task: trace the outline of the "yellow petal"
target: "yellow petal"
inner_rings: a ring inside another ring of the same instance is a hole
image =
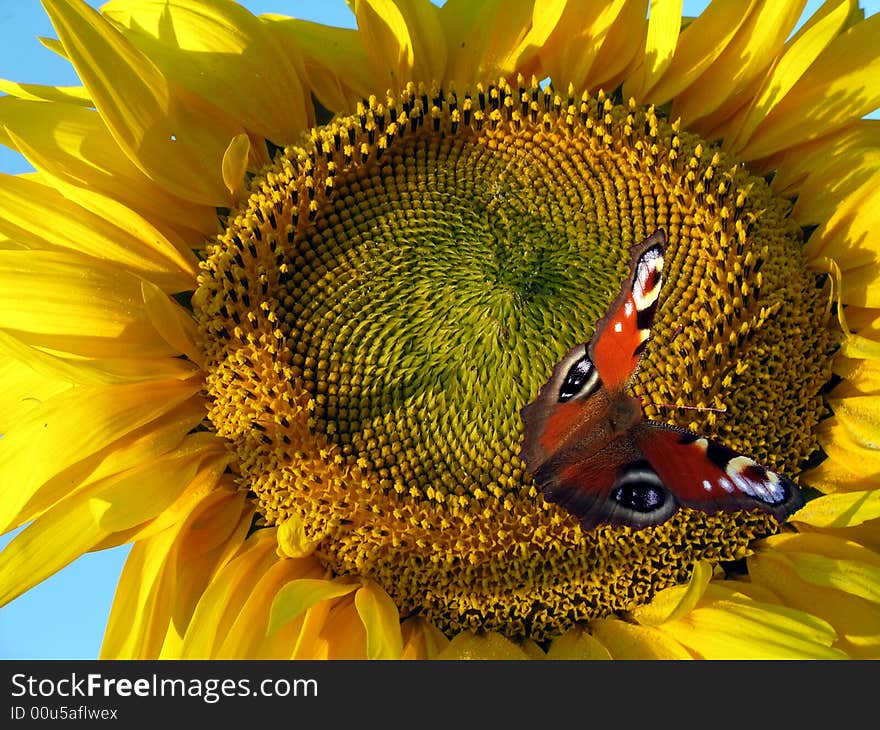
[[[543,69],[557,84],[570,82],[577,87],[594,88],[601,86],[623,68],[637,52],[645,31],[644,8],[641,3],[634,3],[627,0],[613,0],[607,3],[567,3],[551,35],[538,51]],[[620,34],[621,27],[627,27],[626,33]],[[611,59],[600,60],[600,54]]]
[[[837,492],[858,491],[880,475],[880,450],[867,448],[852,437],[848,429],[832,416],[827,425],[823,423],[822,442],[824,451],[827,457],[820,465],[803,476],[809,484],[826,492]]]
[[[502,74],[510,75],[518,71],[529,75],[533,70],[533,64],[539,50],[543,47],[554,30],[559,24],[567,4],[564,0],[546,0],[542,2],[535,2],[532,11],[530,24],[517,37],[517,42],[507,53],[492,61],[492,65]]]
[[[792,197],[800,192],[802,183],[809,177],[815,177],[814,185],[818,186],[821,176],[835,176],[829,183],[837,185],[849,177],[849,172],[843,162],[850,159],[862,160],[880,145],[880,119],[862,119],[836,132],[819,139],[806,142],[776,155],[776,163],[772,166],[776,171],[771,184],[772,190],[781,197]],[[853,185],[843,188],[847,194],[852,190]]]
[[[851,326],[849,329],[875,341],[880,343],[880,311],[872,308],[847,307],[846,318],[849,322]]]
[[[439,8],[433,3],[420,0],[394,0],[405,17],[410,37],[414,44],[414,56],[415,64],[413,70],[414,79],[424,80],[426,84],[432,81],[446,82],[447,52],[439,17]]]
[[[95,522],[107,532],[119,532],[156,517],[177,499],[194,480],[200,468],[215,473],[225,465],[226,457],[221,449],[219,440],[203,433],[188,434],[181,444],[171,452],[123,473],[114,475],[77,493],[70,501],[79,503],[88,500],[88,507]],[[57,508],[64,508],[64,501]]]
[[[880,452],[880,440],[878,436],[880,432],[880,395],[872,395],[840,399],[829,399],[829,403],[833,409],[835,422],[845,429],[849,442],[861,447],[862,459],[867,461],[864,466],[871,464]]]
[[[398,610],[393,600],[382,588],[372,581],[366,581],[355,595],[355,605],[366,630],[367,646],[367,659],[399,659],[403,649],[403,644]]]
[[[829,623],[808,614],[784,606],[748,601],[717,601],[710,605],[697,608],[678,620],[663,625],[662,631],[689,648],[704,659],[826,659],[845,658],[843,654],[831,647],[837,637]]]
[[[547,657],[543,649],[534,641],[530,639],[522,639],[519,644],[520,647],[529,660],[545,660]]]
[[[4,234],[0,233],[0,250],[22,250],[28,247],[16,241],[11,239]]]
[[[35,84],[26,84],[0,79],[0,91],[15,98],[25,100],[77,105],[87,107],[92,105],[92,101],[83,87],[79,86],[73,87],[46,86]]]
[[[813,584],[836,589],[865,599],[874,603],[880,603],[880,555],[869,548],[849,540],[843,540],[831,534],[811,533],[792,535],[778,535],[760,542],[759,549],[786,555],[801,578]]]
[[[673,57],[659,81],[645,92],[644,100],[657,104],[662,104],[679,95],[695,81],[721,54],[749,16],[756,3],[752,0],[716,0],[707,6],[703,13],[684,29],[679,37]]]
[[[236,491],[227,471],[229,456],[222,439],[208,432],[200,432],[196,434],[190,433],[187,438],[194,441],[197,437],[201,442],[198,446],[206,453],[197,473],[179,497],[146,525],[138,529],[132,536],[132,541],[144,541],[163,531],[178,528],[190,518],[194,510],[204,503],[207,497],[214,492]]]
[[[180,657],[191,659],[209,659],[215,657],[220,646],[230,630],[244,603],[260,577],[278,561],[275,551],[275,539],[274,530],[258,530],[240,546],[239,553],[215,571],[207,585],[202,592],[185,632],[180,648]]]
[[[60,471],[45,482],[28,502],[23,511],[24,520],[45,510],[61,497],[73,494],[96,482],[140,466],[178,449],[186,441],[204,451],[222,463],[228,459],[222,441],[215,435],[208,432],[192,433],[204,418],[204,403],[199,396],[186,400],[126,435],[119,440],[108,444],[96,452]]]
[[[705,605],[722,600],[735,601],[750,600],[754,602],[785,605],[783,600],[769,587],[765,585],[759,585],[749,580],[724,579],[713,581],[708,585],[702,601]]]
[[[293,142],[314,123],[310,102],[294,66],[262,23],[239,4],[230,2],[218,3],[211,0],[141,0],[120,2],[116,0],[101,7],[102,14],[120,26],[126,39],[151,59],[167,78],[214,104],[252,133],[271,140],[279,146]]]
[[[306,557],[312,554],[320,541],[309,537],[304,523],[300,516],[294,514],[278,525],[277,534],[279,549],[279,555],[294,558]]]
[[[606,648],[586,630],[581,628],[573,628],[552,642],[547,652],[546,658],[550,660],[610,660],[611,656]]]
[[[328,659],[328,642],[321,635],[331,608],[331,601],[324,601],[314,605],[305,612],[299,634],[290,655],[290,659]]]
[[[782,597],[786,605],[799,610],[815,614],[829,622],[839,635],[835,646],[855,658],[880,658],[880,607],[843,592],[818,586],[805,580],[797,573],[788,556],[781,555],[771,550],[763,550],[748,558],[749,574],[754,582],[771,586]]]
[[[880,518],[880,491],[874,490],[867,490],[824,495],[807,503],[796,515],[793,520],[797,522],[803,522],[816,527],[847,527],[860,524],[868,520]]]
[[[565,8],[564,2],[535,2],[531,0],[492,0],[476,3],[465,0],[448,0],[440,10],[439,16],[446,42],[448,63],[446,79],[462,86],[472,85],[480,81],[485,82],[499,75],[511,76],[521,71],[526,77],[539,71],[538,54],[547,47],[551,33],[558,24]]]
[[[874,566],[880,566],[880,554],[862,545],[850,540],[843,540],[833,536],[815,533],[782,533],[764,539],[755,544],[758,549],[770,549],[788,554],[797,554],[812,553],[836,559],[864,562]]]
[[[225,185],[230,192],[234,201],[238,201],[243,193],[245,185],[245,177],[250,149],[250,140],[246,134],[241,134],[233,138],[224,154],[222,164],[222,172]]]
[[[530,25],[535,3],[531,0],[488,0],[478,3],[467,0],[449,0],[439,9],[439,18],[447,45],[448,68],[446,78],[462,87],[470,85],[509,71],[502,68],[503,63],[517,60],[514,50]]]
[[[628,660],[641,659],[693,659],[692,655],[679,643],[657,629],[628,623],[617,619],[601,619],[591,623],[591,630],[596,639],[607,648],[612,658]]]
[[[880,57],[877,53],[876,40],[880,35],[880,14],[870,17],[850,28],[832,41],[789,91],[763,119],[748,140],[739,150],[739,155],[746,159],[761,158],[786,148],[795,140],[799,143],[824,136],[853,122],[877,108],[880,103],[880,89],[874,81],[880,73]]]
[[[51,483],[51,478],[79,462],[89,464],[88,459],[109,445],[123,439],[142,426],[152,422],[191,398],[199,389],[199,384],[154,382],[148,385],[124,385],[113,388],[95,387],[79,387],[63,392],[34,409],[0,440],[0,533],[20,524],[61,498],[79,482],[74,480]],[[89,419],[83,419],[81,413],[90,413]],[[26,505],[30,505],[29,512],[21,512]],[[52,453],[52,459],[44,458],[47,453]]]
[[[323,571],[315,560],[287,560],[281,559],[267,569],[248,593],[244,604],[217,651],[217,658],[239,658],[284,659],[289,657],[302,628],[303,615],[296,617],[272,628],[272,612],[278,592],[301,576],[319,574]]]
[[[406,82],[412,78],[412,71],[415,61],[413,45],[404,16],[392,0],[360,0],[353,5],[359,29],[378,80],[378,90],[385,88],[398,92]]]
[[[880,217],[877,207],[880,203],[880,190],[876,187],[880,179],[880,173],[875,170],[871,176],[837,205],[830,217],[814,231],[804,248],[804,253],[808,260],[820,260],[823,256],[833,259],[843,275],[838,297],[842,303],[865,307],[880,307],[880,281],[876,275],[876,268],[880,262],[880,246],[874,234]]]
[[[74,465],[47,481],[31,498],[19,513],[16,522],[24,522],[36,518],[38,522],[45,513],[63,510],[65,505],[78,504],[80,499],[85,499],[102,485],[113,483],[126,475],[139,472],[146,465],[165,459],[170,453],[181,459],[192,453],[204,454],[200,472],[215,478],[221,475],[228,459],[219,440],[207,433],[184,435],[202,420],[185,411],[194,404],[190,402],[181,405],[150,425],[130,437],[125,444],[115,449],[111,446],[101,452]],[[92,517],[106,533],[89,549],[98,550],[139,539],[154,533],[174,523],[174,516],[193,488],[198,488],[198,474],[174,501],[146,523],[126,523],[118,529],[111,529],[114,513],[103,514],[100,503],[92,500]],[[145,495],[152,500],[148,491]]]
[[[753,90],[775,58],[800,16],[806,0],[763,0],[757,3],[737,32],[721,53],[695,82],[674,99],[672,117],[680,117],[683,124],[692,124],[697,120],[703,120],[700,127],[711,128],[753,98]]]
[[[108,196],[156,221],[166,221],[170,226],[185,227],[198,231],[202,237],[215,233],[217,222],[215,207],[185,201],[167,192],[148,177],[125,155],[115,141],[98,113],[91,109],[55,103],[30,102],[4,96],[0,101],[0,142],[16,148],[13,137],[26,145],[30,152],[34,166],[49,173],[55,178]]]
[[[856,335],[849,335],[841,344],[840,356],[834,359],[834,372],[845,380],[835,388],[835,395],[844,398],[853,396],[870,395],[880,393],[880,342]],[[873,351],[878,354],[872,356]]]
[[[354,108],[356,102],[376,92],[375,81],[361,35],[355,29],[331,27],[316,23],[272,14],[260,16],[261,20],[275,36],[292,61],[302,63],[304,79],[318,100],[326,109],[336,112]]]
[[[401,623],[401,631],[404,644],[400,659],[433,659],[448,646],[449,641],[442,632],[422,617],[412,617]]]
[[[651,0],[645,54],[646,72],[646,81],[649,85],[653,84],[654,79],[659,77],[672,60],[680,29],[681,23],[682,0]]]
[[[227,205],[230,199],[221,176],[222,157],[231,139],[244,130],[220,109],[170,81],[149,58],[131,44],[106,20],[80,0],[46,0],[45,7],[71,61],[116,141],[133,163],[173,194],[190,201],[212,205]]]
[[[623,95],[625,99],[632,98],[641,99],[646,89],[654,86],[671,62],[679,36],[682,20],[682,0],[651,0],[649,13],[647,35],[645,47],[644,60],[624,84]]]
[[[48,377],[36,370],[23,360],[13,357],[0,356],[0,403],[4,404],[0,412],[0,434],[5,433],[17,423],[26,417],[28,413],[43,402],[69,389],[72,383],[60,377]],[[5,333],[0,333],[1,340]]]
[[[43,345],[88,357],[121,357],[135,351],[143,358],[160,358],[178,355],[157,333],[144,310],[140,279],[117,267],[73,254],[57,251],[0,251],[0,325],[26,344]],[[32,296],[34,292],[41,292],[39,297]]]
[[[300,616],[315,604],[343,596],[353,592],[359,587],[358,583],[335,580],[304,578],[289,582],[277,592],[272,602],[268,628],[269,633],[274,631],[286,623]]]
[[[173,454],[133,470],[93,485],[71,499],[63,501],[36,519],[10,543],[0,556],[0,606],[26,591],[115,533],[121,533],[154,517],[177,497],[194,477],[203,453],[184,453]]]
[[[833,360],[834,372],[842,377],[843,381],[834,388],[834,395],[844,399],[851,397],[880,394],[880,342],[876,339],[877,335],[867,329],[863,329],[869,336],[850,334],[843,339],[838,356]],[[846,313],[851,316],[854,312],[854,308]]]
[[[861,561],[837,559],[819,555],[804,554],[792,557],[792,561],[799,576],[805,580],[814,584],[839,590],[865,599],[874,603],[880,603],[880,566]]]
[[[528,658],[527,654],[513,642],[494,632],[478,635],[467,630],[453,637],[449,644],[436,658],[442,660],[520,660]]]
[[[601,88],[612,89],[619,85],[630,71],[642,58],[641,52],[644,46],[647,27],[643,0],[625,0],[598,46],[595,59],[582,83],[586,87],[592,89]],[[612,6],[605,7],[597,20],[600,28],[604,26],[606,14]]]
[[[835,358],[834,372],[844,378],[844,382],[838,392],[845,396],[856,396],[880,393],[880,358],[873,360],[841,358]],[[856,347],[867,349],[863,344],[867,338],[850,337],[845,340],[844,345],[852,344]],[[876,344],[872,340],[872,347]],[[857,342],[859,339],[862,343]]]
[[[880,343],[875,339],[851,334],[845,335],[841,347],[841,351],[847,359],[851,359],[857,361],[867,364],[875,365],[880,359]]]
[[[69,62],[69,57],[61,41],[55,38],[39,36],[37,38],[41,45],[51,51],[64,60]]]
[[[30,249],[75,251],[100,260],[114,261],[128,270],[155,282],[170,292],[194,287],[197,268],[195,259],[190,252],[185,258],[178,249],[140,216],[114,200],[88,190],[81,190],[81,205],[52,188],[27,178],[0,175],[0,207],[3,211],[0,230]],[[58,226],[59,218],[64,220],[64,226]]]
[[[192,248],[202,248],[205,237],[199,237],[197,245],[192,246],[192,239],[184,239],[169,226],[159,227],[140,214],[139,208],[133,209],[103,194],[59,180],[52,179],[49,174],[42,174],[41,179],[54,187],[72,202],[79,205],[80,209],[95,212],[100,219],[113,227],[115,235],[122,240],[135,240],[138,248],[148,250],[154,260],[153,267],[159,269],[158,273],[143,276],[170,294],[191,290],[197,285],[198,261]]]
[[[366,631],[360,615],[357,611],[353,600],[345,598],[338,601],[328,614],[320,637],[320,647],[322,658],[344,660],[367,660],[367,642]]]
[[[144,658],[155,658],[159,656],[180,657],[187,628],[196,606],[219,566],[223,566],[243,543],[254,518],[254,509],[241,492],[228,483],[202,494],[200,499],[189,503],[186,497],[210,485],[211,474],[204,483],[194,482],[188,489],[184,499],[178,500],[169,510],[174,511],[186,506],[186,514],[178,514],[176,519],[162,535],[170,533],[175,540],[167,550],[157,548],[154,554],[163,556],[162,568],[152,588],[158,600],[152,615],[146,614],[147,630],[158,635],[165,633],[157,651]],[[168,594],[176,597],[172,603],[166,600]],[[166,518],[164,513],[152,525]],[[141,540],[141,532],[134,539]],[[140,643],[136,641],[133,646],[140,647]]]
[[[874,149],[851,153],[824,165],[809,176],[801,187],[802,202],[798,201],[798,219],[808,223],[824,223],[807,242],[804,252],[812,259],[824,254],[835,259],[843,270],[865,263],[875,255],[877,246],[869,239],[862,238],[867,227],[875,223],[876,219],[866,207],[877,203],[874,194],[880,175],[880,156]],[[833,203],[821,199],[821,182],[825,183],[826,195],[834,195]]]
[[[366,50],[374,69],[378,92],[383,92],[387,89],[397,92],[409,81],[428,83],[444,79],[446,66],[446,48],[436,6],[417,0],[353,0],[353,8]]]
[[[126,382],[141,382],[153,380],[188,380],[196,374],[196,366],[180,358],[142,359],[132,352],[130,357],[109,359],[79,358],[45,348],[36,349],[0,329],[0,351],[6,356],[18,359],[46,378],[84,385],[115,384]]]
[[[142,282],[141,287],[145,310],[150,322],[161,337],[172,347],[179,352],[186,355],[190,361],[201,367],[204,363],[204,355],[197,343],[197,330],[191,314],[181,306],[177,304],[156,286],[148,282]]]
[[[640,624],[646,626],[657,626],[666,622],[676,620],[694,608],[702,597],[713,575],[713,570],[710,563],[703,561],[695,564],[693,573],[687,585],[670,587],[657,593],[650,603],[638,607],[632,611],[633,618]]]
[[[154,538],[153,543],[137,542],[132,546],[120,576],[103,640],[100,657],[106,659],[155,658],[161,649],[163,640],[162,629],[166,627],[154,615],[160,612],[154,608],[160,600],[154,585],[165,561],[157,556],[165,557],[173,544],[174,535],[171,531]],[[160,548],[154,552],[149,551],[155,547]]]
[[[819,534],[846,542],[854,542],[872,551],[876,554],[880,554],[880,520],[876,519],[867,521],[861,524],[844,528],[818,528],[801,522],[800,530],[804,534]]]
[[[748,139],[760,122],[791,89],[818,56],[843,29],[853,8],[856,4],[855,0],[839,0],[823,4],[820,8],[787,43],[779,59],[767,75],[735,134],[729,142],[730,149],[737,150],[741,141]]]
[[[827,458],[815,468],[804,474],[804,480],[809,484],[826,492],[843,492],[863,489],[866,483],[880,476],[880,450],[858,442],[850,433],[848,428],[834,416],[822,425],[822,445]]]

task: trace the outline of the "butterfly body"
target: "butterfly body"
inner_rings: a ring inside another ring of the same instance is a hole
[[[683,506],[710,512],[763,509],[781,521],[804,503],[795,483],[722,445],[696,434],[643,419],[641,403],[624,390],[635,372],[647,344],[660,293],[665,250],[665,233],[658,231],[631,250],[630,275],[605,316],[598,321],[592,341],[573,347],[560,361],[534,401],[522,409],[524,439],[521,457],[546,498],[577,516],[585,530],[603,523],[643,527],[662,523]]]

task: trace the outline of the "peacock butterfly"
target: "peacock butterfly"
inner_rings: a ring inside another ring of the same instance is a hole
[[[604,523],[640,528],[665,522],[682,506],[709,512],[761,509],[782,521],[805,503],[797,486],[791,481],[727,447],[691,432],[643,419],[640,401],[625,391],[647,345],[661,287],[666,241],[664,230],[659,230],[631,249],[631,268],[620,294],[598,322],[591,342],[574,346],[557,365],[534,401],[522,409],[524,436],[521,458],[546,498],[578,517],[584,530]]]

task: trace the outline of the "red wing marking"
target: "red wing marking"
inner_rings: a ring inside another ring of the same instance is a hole
[[[647,462],[680,504],[699,509],[710,513],[723,510],[752,509],[760,508],[770,512],[782,520],[803,505],[803,498],[794,483],[733,450],[707,438],[650,422],[644,422],[634,432],[635,439]]]
[[[607,315],[597,322],[595,334],[590,346],[590,354],[605,387],[611,390],[624,387],[635,371],[648,340],[661,288],[664,257],[665,234],[659,230],[632,250],[632,259],[631,273],[618,298],[610,307]]]

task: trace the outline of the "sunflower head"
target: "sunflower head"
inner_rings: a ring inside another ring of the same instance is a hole
[[[861,19],[850,2],[828,2],[796,31],[801,2],[711,3],[703,15],[685,23],[676,2],[592,3],[353,2],[355,28],[334,28],[278,16],[254,17],[233,2],[113,0],[99,14],[80,0],[43,0],[83,87],[63,89],[0,82],[0,141],[28,155],[38,173],[0,179],[0,345],[7,398],[0,442],[0,491],[5,530],[30,523],[0,557],[0,595],[6,602],[85,551],[133,542],[104,642],[106,656],[193,657],[658,656],[877,655],[877,473],[878,324],[876,123],[861,118],[880,102],[876,88],[878,18]],[[683,507],[662,524],[639,529],[604,524],[585,530],[571,513],[545,500],[521,462],[523,406],[533,401],[564,352],[589,339],[630,272],[630,247],[661,228],[669,240],[650,341],[627,388],[646,418],[714,440],[800,482],[810,500],[785,529],[763,510],[713,513]]]
[[[306,144],[287,148],[253,181],[247,202],[228,216],[228,228],[208,250],[194,304],[207,361],[211,423],[229,443],[242,488],[253,492],[265,525],[296,524],[300,550],[314,553],[334,574],[367,576],[388,591],[404,615],[421,614],[446,631],[487,629],[545,640],[582,621],[630,609],[689,576],[694,561],[741,559],[752,539],[776,531],[775,521],[762,513],[716,514],[685,510],[664,525],[643,531],[608,526],[585,532],[572,516],[542,500],[518,457],[522,436],[521,409],[535,394],[561,353],[585,338],[625,277],[628,245],[658,227],[670,231],[669,283],[634,391],[658,418],[700,431],[712,430],[777,467],[792,471],[818,447],[814,430],[824,408],[817,391],[830,375],[827,356],[835,340],[825,322],[826,293],[796,256],[801,234],[762,180],[749,175],[719,150],[636,103],[616,104],[604,94],[563,94],[520,79],[513,87],[505,79],[461,91],[408,87],[400,96],[370,101],[312,132]],[[797,411],[797,417],[767,424],[766,413]]]

